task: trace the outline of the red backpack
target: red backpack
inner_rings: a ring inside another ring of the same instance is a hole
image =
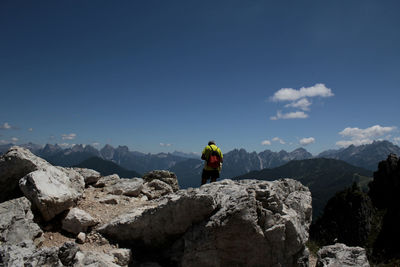
[[[215,149],[214,151],[212,147],[210,144],[211,152],[209,158],[207,162],[207,165],[212,168],[216,169],[220,167],[220,162],[221,162],[219,153]]]

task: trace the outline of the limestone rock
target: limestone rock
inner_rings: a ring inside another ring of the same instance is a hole
[[[139,244],[145,254],[162,257],[162,260],[178,266],[298,266],[306,253],[305,243],[308,238],[308,229],[311,222],[311,195],[309,190],[296,181],[288,179],[273,182],[249,180],[235,182],[227,180],[202,186],[196,189],[183,190],[165,196],[157,201],[158,206],[132,210],[132,212],[124,215],[107,224],[100,227],[99,231],[113,240],[123,243],[128,243],[134,247]],[[144,263],[150,259],[142,259]]]
[[[115,249],[109,252],[117,259],[116,263],[119,265],[124,266],[122,265],[127,265],[131,262],[132,254],[131,250],[129,249]]]
[[[15,146],[10,148],[8,152],[0,157],[0,189],[1,187],[0,202],[2,202],[14,198],[22,196],[22,192],[20,190],[18,185],[19,179],[23,177],[27,174],[49,164],[44,160],[38,157],[33,154],[28,150],[17,146]]]
[[[107,267],[119,267],[119,265],[115,264],[113,256],[107,254],[95,252],[84,252],[78,251],[75,256],[74,265],[72,266],[77,267],[86,266]]]
[[[181,188],[179,188],[178,180],[176,176],[173,172],[171,172],[164,170],[156,170],[145,174],[144,176],[143,174],[143,178],[146,182],[150,182],[155,179],[160,180],[170,185],[175,193],[177,191]]]
[[[114,175],[110,175],[102,177],[94,184],[93,185],[94,187],[103,188],[101,187],[111,186],[117,183],[120,179],[120,177],[116,174],[112,174]]]
[[[370,266],[367,258],[365,249],[358,247],[348,247],[343,244],[338,243],[330,246],[325,246],[318,251],[318,256],[317,267],[368,267]]]
[[[152,180],[152,181],[145,183],[142,189],[142,193],[150,199],[150,200],[158,198],[165,195],[173,192],[173,191],[172,187],[168,184],[160,180],[156,179]]]
[[[77,171],[79,173],[84,177],[85,185],[89,185],[94,184],[101,178],[101,174],[100,173],[96,171],[91,169],[74,167],[73,170]]]
[[[20,180],[19,184],[21,190],[24,194],[41,213],[44,220],[48,221],[55,217],[58,214],[74,206],[77,201],[81,196],[84,189],[79,181],[82,176],[77,176],[70,172],[65,172],[60,169],[50,165],[44,170],[39,170],[29,173]]]
[[[0,243],[15,244],[19,243],[26,240],[32,241],[33,240],[42,234],[42,232],[38,225],[33,221],[34,216],[31,211],[31,203],[24,197],[20,197],[22,198],[15,199],[0,203]]]
[[[25,241],[14,245],[10,245],[0,246],[0,266],[29,266],[36,267],[43,266],[62,267],[63,265],[58,257],[58,248],[54,247],[52,248],[48,248],[36,249],[34,245],[31,241]]]
[[[89,226],[90,227],[95,225],[98,223],[91,215],[80,209],[76,208],[72,208],[68,213],[66,217],[63,219],[62,224],[62,229],[74,234],[77,234],[81,232],[86,232]]]
[[[73,263],[76,253],[80,250],[78,246],[75,242],[66,242],[59,248],[58,257],[64,266],[71,266]]]
[[[143,187],[143,179],[139,178],[126,179],[122,178],[124,179],[120,179],[115,183],[106,187],[106,191],[112,194],[117,195],[124,195],[128,196],[137,197],[140,193]]]

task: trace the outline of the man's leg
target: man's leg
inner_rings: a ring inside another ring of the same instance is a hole
[[[207,171],[203,169],[202,173],[202,177],[201,184],[202,185],[206,184],[208,179],[208,175]]]
[[[217,180],[217,178],[221,177],[219,176],[219,172],[218,170],[214,170],[213,172],[212,170],[211,177],[211,183],[214,182],[218,181]]]

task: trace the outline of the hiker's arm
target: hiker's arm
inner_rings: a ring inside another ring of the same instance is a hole
[[[206,160],[205,154],[203,153],[201,157],[202,160]]]

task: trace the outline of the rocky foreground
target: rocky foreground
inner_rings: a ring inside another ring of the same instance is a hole
[[[294,180],[286,179],[272,182],[249,180],[235,182],[228,180],[206,185],[196,189],[180,190],[176,176],[168,171],[155,171],[147,174],[142,178],[123,179],[115,175],[102,177],[98,172],[86,169],[55,167],[21,147],[12,147],[0,160],[0,266],[287,266],[308,266],[308,251],[305,246],[312,215],[310,190]],[[320,254],[319,266],[368,266],[364,250],[338,246]],[[333,260],[328,259],[338,251],[340,255]]]

